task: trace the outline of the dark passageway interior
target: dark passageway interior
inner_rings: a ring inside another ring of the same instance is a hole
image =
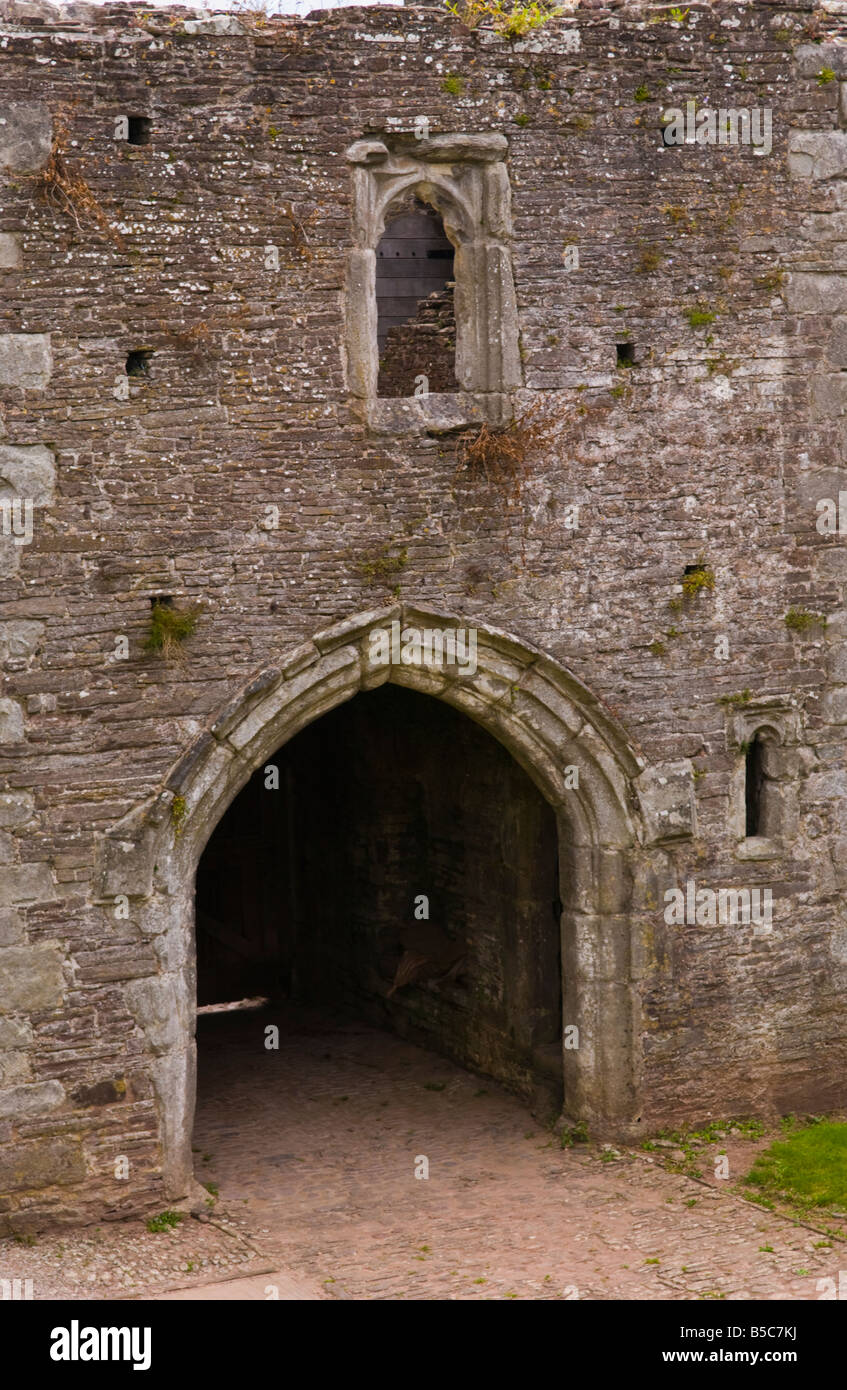
[[[561,1104],[561,980],[556,821],[551,809],[529,778],[501,745],[470,719],[438,700],[388,684],[346,703],[312,723],[259,768],[223,817],[206,846],[197,874],[198,1005],[261,995],[283,1010],[285,1005],[338,1009],[498,1080],[520,1095],[549,1109]]]

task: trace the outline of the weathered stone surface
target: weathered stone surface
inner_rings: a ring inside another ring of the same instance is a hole
[[[53,1185],[64,1186],[82,1181],[87,1176],[81,1142],[67,1138],[51,1138],[25,1144],[14,1144],[0,1147],[0,1191],[36,1190]]]
[[[46,161],[50,153],[52,136],[52,122],[49,107],[42,101],[8,104],[0,104],[0,169],[4,166],[16,171],[33,171],[39,169]]]
[[[695,805],[692,766],[689,759],[647,768],[636,780],[647,834],[647,843],[655,843],[692,836],[695,831]]]
[[[144,1030],[153,1054],[158,1056],[178,1046],[183,1042],[186,1017],[186,1005],[179,985],[175,977],[165,976],[133,981],[126,988],[126,997],[128,1006],[139,1026]]]
[[[22,914],[15,909],[7,908],[0,908],[0,946],[13,945],[21,941],[24,935],[24,922]]]
[[[794,176],[818,180],[840,178],[847,174],[847,131],[810,132],[802,131],[791,131],[789,139],[788,168]]]
[[[0,878],[0,908],[22,903],[51,901],[55,895],[54,880],[48,863],[36,863],[14,866],[5,868]]]
[[[16,743],[24,739],[24,718],[23,711],[19,703],[11,698],[0,698],[0,743]]]
[[[34,805],[34,798],[30,792],[6,792],[0,794],[0,826],[7,827],[17,827],[25,824],[32,819]]]
[[[32,1029],[30,1024],[25,1021],[0,1017],[0,1049],[24,1049],[29,1047],[32,1041]]]
[[[17,386],[26,391],[43,391],[49,383],[53,368],[50,334],[0,334],[0,386]]]
[[[108,838],[102,846],[102,891],[104,896],[148,896],[152,890],[153,873],[155,854],[155,841],[149,830],[140,829],[136,839]]]
[[[15,1119],[21,1117],[46,1113],[61,1106],[65,1099],[65,1090],[60,1082],[53,1080],[27,1085],[16,1086],[6,1090],[0,1090],[0,1118]]]
[[[794,58],[798,75],[808,78],[817,78],[823,71],[828,69],[840,77],[847,78],[847,51],[843,42],[825,42],[810,44],[801,44],[796,50]]]
[[[8,233],[0,233],[0,269],[15,269],[20,268],[22,261],[21,243],[18,236]]]
[[[0,662],[27,659],[34,654],[43,635],[45,626],[43,622],[20,620],[0,624]]]
[[[4,482],[10,485],[19,498],[31,500],[35,506],[49,505],[53,501],[56,472],[54,455],[51,450],[41,445],[14,446],[10,445],[0,445],[0,493]]]
[[[792,312],[814,314],[844,313],[847,309],[847,274],[833,275],[800,272],[789,276],[785,288],[786,305]]]
[[[11,946],[0,949],[0,1012],[7,1014],[56,1008],[61,1002],[64,994],[64,983],[62,967],[63,955],[59,945],[48,943],[30,946]]]
[[[30,1079],[31,1071],[29,1058],[24,1051],[0,1051],[0,1088],[13,1087]]]

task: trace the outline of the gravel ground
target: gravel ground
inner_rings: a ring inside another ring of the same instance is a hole
[[[0,1278],[32,1280],[32,1297],[37,1300],[64,1299],[116,1299],[155,1293],[179,1287],[207,1284],[210,1280],[251,1274],[272,1267],[240,1221],[218,1212],[212,1221],[199,1221],[188,1216],[175,1228],[156,1233],[147,1232],[145,1221],[128,1221],[35,1237],[32,1245],[20,1239],[0,1239]]]

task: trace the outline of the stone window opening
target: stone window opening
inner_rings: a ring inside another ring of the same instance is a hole
[[[455,392],[458,388],[455,376],[455,323],[453,270],[455,250],[447,235],[439,212],[414,194],[392,210],[377,249],[376,275],[377,333],[379,352],[378,396],[383,397],[405,397],[426,392]]]
[[[140,350],[133,350],[128,353],[126,360],[125,369],[128,376],[136,377],[149,375],[149,366],[152,355],[151,350],[142,349]]]
[[[632,367],[635,363],[635,349],[633,344],[629,342],[616,343],[616,361],[618,367]]]
[[[745,755],[745,825],[747,837],[766,836],[767,804],[766,778],[764,767],[764,745],[761,733],[757,732],[750,743]]]
[[[142,145],[149,144],[151,140],[152,126],[152,118],[136,115],[127,117],[127,143],[135,145]]]
[[[514,416],[510,393],[522,385],[516,300],[512,268],[510,187],[505,160],[508,148],[504,135],[447,135],[418,140],[409,135],[360,140],[346,152],[353,169],[353,247],[349,253],[346,293],[346,378],[354,406],[376,432],[444,432],[481,423],[504,424]],[[391,380],[385,348],[392,327],[399,329],[415,315],[407,336],[451,341],[448,287],[451,281],[455,327],[453,377],[444,379],[439,369],[430,383],[414,380],[428,375],[424,367],[412,374],[403,367],[402,380]],[[424,217],[434,238],[418,237],[419,245],[391,245],[395,217]],[[408,303],[403,317],[390,324],[385,286],[389,279],[403,280],[398,270],[405,259]],[[413,290],[416,283],[443,297],[417,311],[424,298]],[[378,255],[388,245],[394,254]]]
[[[736,857],[746,860],[778,858],[796,831],[797,813],[795,782],[800,764],[797,748],[799,737],[799,719],[796,708],[789,702],[766,696],[734,711],[728,715],[727,739],[737,758],[730,782],[729,827],[736,841]]]

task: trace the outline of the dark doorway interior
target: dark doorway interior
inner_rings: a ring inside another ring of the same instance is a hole
[[[410,396],[426,392],[454,392],[458,389],[455,377],[454,250],[438,213],[418,198],[411,198],[386,221],[385,231],[376,251],[376,293],[378,316],[379,381],[378,392],[382,397]]]
[[[387,684],[348,702],[309,725],[258,770],[221,820],[204,852],[197,874],[198,1005],[264,994],[274,1002],[336,1007],[495,1078],[528,1100],[551,1107],[561,1104],[561,976],[556,825],[554,813],[526,774],[499,743],[464,715],[432,698]]]

